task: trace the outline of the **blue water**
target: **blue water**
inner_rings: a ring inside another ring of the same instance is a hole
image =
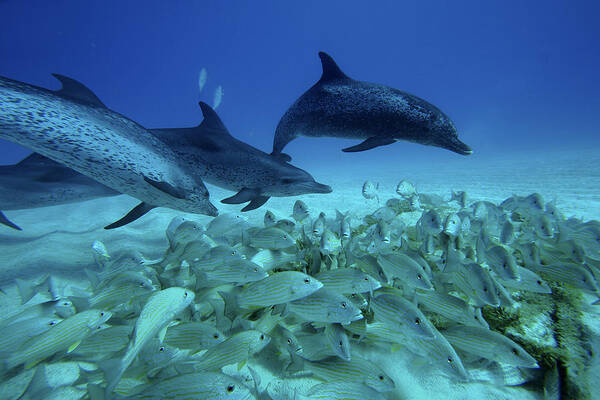
[[[496,2],[465,1],[381,2],[376,6],[356,1],[251,2],[239,1],[127,1],[0,1],[0,55],[0,75],[54,89],[59,85],[49,74],[55,72],[74,77],[92,88],[105,104],[148,127],[187,126],[198,124],[202,116],[196,104],[201,99],[211,103],[214,89],[222,84],[225,94],[219,113],[234,136],[270,152],[274,129],[287,107],[320,77],[319,50],[330,53],[349,77],[386,84],[415,94],[437,105],[455,121],[460,137],[480,155],[530,149],[599,147],[597,111],[600,107],[600,81],[596,73],[600,68],[599,27],[596,20],[600,7],[596,2],[583,1],[572,4],[564,1]],[[347,142],[301,138],[290,144],[287,151],[297,159],[310,150],[312,159],[330,160]],[[405,156],[457,158],[456,154],[403,142],[355,159]],[[28,150],[1,141],[0,164],[18,161]],[[197,81],[201,67],[208,69],[208,81],[203,93],[198,94]]]

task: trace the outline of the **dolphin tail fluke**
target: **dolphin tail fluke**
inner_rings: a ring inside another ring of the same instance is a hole
[[[396,140],[392,138],[380,137],[370,137],[365,140],[357,145],[342,149],[343,152],[357,152],[369,150],[376,147],[387,145],[394,143]]]
[[[232,196],[221,200],[221,203],[226,204],[239,204],[254,200],[255,198],[260,197],[259,190],[246,188],[242,188],[239,192]]]
[[[267,202],[270,197],[268,196],[258,196],[251,200],[249,204],[244,207],[241,211],[243,212],[250,211],[256,209],[260,207]]]
[[[141,202],[122,218],[115,222],[105,227],[104,229],[114,229],[128,224],[136,220],[151,210],[156,207],[143,202]]]
[[[21,231],[22,229],[17,225],[12,222],[6,217],[2,211],[0,211],[0,224],[2,224],[14,229]]]

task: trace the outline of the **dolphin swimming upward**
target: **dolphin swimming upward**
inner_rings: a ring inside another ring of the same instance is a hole
[[[229,132],[213,109],[205,103],[199,102],[204,118],[203,122],[198,127],[173,129],[151,129],[152,133],[163,141],[172,149],[192,168],[197,168],[205,181],[220,187],[239,192],[233,196],[222,200],[225,204],[238,204],[249,202],[241,211],[248,211],[260,207],[271,197],[279,197],[292,196],[310,193],[329,193],[333,190],[327,185],[317,183],[309,173],[286,162],[279,157],[272,156],[234,138]]]
[[[120,193],[63,165],[38,154],[34,153],[14,165],[0,166],[0,210],[17,210],[51,206],[89,200],[97,198],[119,195]],[[0,211],[0,223],[15,229],[22,229],[13,223]]]
[[[468,155],[473,152],[469,147],[458,139],[456,129],[451,120],[435,106],[416,96],[387,86],[355,80],[346,76],[328,54],[319,52],[323,71],[319,81],[294,102],[281,119],[276,129],[273,145],[273,154],[280,154],[282,150],[290,141],[299,136],[363,139],[362,143],[342,150],[346,152],[358,152],[393,143],[400,140],[441,147],[463,155]]]
[[[56,78],[62,83],[62,89],[53,91],[5,78],[0,77],[0,137],[27,147],[38,153],[63,164],[117,191],[138,198],[142,202],[120,220],[106,228],[112,228],[124,225],[140,217],[154,207],[166,207],[185,212],[204,214],[214,216],[218,214],[217,209],[210,203],[208,192],[195,168],[187,168],[170,148],[137,123],[109,109],[84,85],[70,78],[55,74]]]

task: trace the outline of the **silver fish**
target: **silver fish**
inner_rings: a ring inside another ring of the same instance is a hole
[[[320,273],[315,276],[323,285],[324,288],[330,290],[340,293],[346,294],[372,292],[381,287],[381,283],[368,274],[361,271],[355,268],[339,268],[320,272]]]
[[[452,345],[462,350],[490,360],[527,368],[537,368],[539,367],[535,359],[516,343],[500,333],[480,327],[470,326],[458,326],[446,329],[442,333]]]
[[[391,289],[381,289],[375,293],[375,297],[371,301],[371,308],[373,311],[375,320],[381,322],[391,328],[422,339],[431,339],[435,337],[435,329],[424,314],[420,311],[416,305],[401,296]],[[380,294],[381,290],[385,290]]]
[[[397,184],[396,189],[396,193],[403,197],[409,197],[415,194],[416,194],[416,189],[414,185],[410,182],[406,180],[402,180]]]
[[[295,221],[300,222],[300,223],[309,217],[309,214],[308,207],[303,201],[299,200],[298,200],[294,203],[293,210],[293,215],[292,215]]]
[[[378,192],[377,194],[379,187],[379,183],[376,184],[370,181],[365,181],[362,187],[362,194],[364,198],[369,199],[377,199],[377,201],[379,201]]]
[[[289,302],[286,306],[288,311],[295,314],[303,319],[307,321],[319,322],[348,324],[353,321],[363,318],[363,316],[359,309],[347,298],[337,293],[321,289],[308,296]]]

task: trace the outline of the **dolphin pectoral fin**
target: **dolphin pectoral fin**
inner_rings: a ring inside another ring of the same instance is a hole
[[[59,74],[53,73],[52,75],[61,82],[62,88],[55,92],[59,95],[97,106],[106,107],[92,91],[84,85],[76,80]]]
[[[123,217],[117,221],[103,228],[108,230],[124,226],[136,220],[151,210],[156,207],[143,202],[141,202]]]
[[[370,137],[365,140],[357,145],[342,149],[343,152],[356,152],[365,151],[377,147],[391,144],[395,142],[396,140],[392,138],[382,137]]]
[[[258,196],[251,200],[249,204],[244,207],[241,211],[243,212],[250,211],[256,209],[260,207],[267,202],[270,197],[268,196]]]
[[[22,231],[21,230],[23,229],[13,223],[6,217],[2,211],[0,211],[0,224],[2,224],[14,229]]]
[[[251,201],[255,198],[259,197],[259,191],[255,189],[242,188],[239,192],[232,196],[228,198],[221,200],[221,203],[228,204],[239,204]]]
[[[143,175],[144,181],[145,181],[157,189],[170,195],[173,197],[180,199],[186,199],[185,195],[182,190],[179,189],[166,182],[153,180]]]
[[[288,154],[284,153],[278,153],[276,154],[272,152],[271,155],[273,157],[281,161],[286,162],[291,162],[292,158]]]

